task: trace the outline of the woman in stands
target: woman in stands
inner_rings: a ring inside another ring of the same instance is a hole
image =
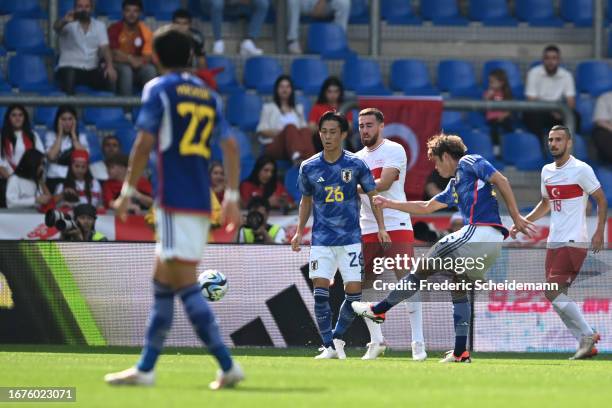
[[[488,110],[486,113],[486,119],[490,129],[490,135],[492,139],[494,153],[498,158],[501,154],[500,141],[501,133],[506,133],[512,131],[512,119],[510,111],[494,111]],[[488,82],[488,89],[484,92],[483,99],[488,100],[502,101],[512,99],[512,93],[507,76],[505,71],[501,69],[494,69],[489,73]]]
[[[224,169],[223,164],[217,161],[213,161],[209,167],[209,173],[211,184],[211,189],[220,204],[223,202],[225,188],[226,188]]]
[[[90,204],[97,208],[103,208],[102,191],[100,183],[94,178],[89,170],[89,154],[84,150],[73,150],[71,157],[71,165],[66,179],[62,184],[58,184],[55,191],[55,199],[59,206],[73,207],[79,204]]]
[[[344,102],[344,89],[343,84],[339,78],[335,76],[330,76],[323,82],[316,102],[311,109],[308,120],[308,124],[314,134],[313,141],[316,151],[322,151],[322,146],[318,131],[318,126],[319,118],[326,112],[331,110],[338,111]],[[352,135],[352,128],[353,114],[350,110],[345,116],[349,123],[349,135]],[[349,139],[347,143],[351,142]]]
[[[64,105],[59,107],[54,120],[53,130],[48,132],[45,136],[45,144],[47,152],[47,157],[50,163],[47,172],[47,185],[50,191],[55,191],[57,185],[63,183],[68,174],[72,152],[76,150],[89,150],[86,134],[78,131],[78,123],[76,111],[74,107],[68,105]]]
[[[30,149],[35,149],[44,154],[44,146],[38,134],[32,130],[28,112],[23,105],[14,104],[8,107],[4,116],[0,139],[0,208],[6,207],[5,195],[8,177],[13,174],[25,152]]]
[[[14,172],[8,179],[6,195],[7,208],[35,208],[49,204],[53,199],[44,183],[44,154],[35,149],[29,149],[23,154],[19,163]]]
[[[277,176],[276,165],[273,159],[267,156],[260,156],[257,161],[249,177],[240,184],[240,192],[242,205],[244,209],[252,197],[259,196],[264,198],[269,201],[271,208],[278,209],[287,210],[295,208],[295,203],[288,193],[283,184],[277,180]]]
[[[287,75],[282,75],[277,78],[274,87],[274,101],[264,104],[257,129],[260,142],[265,145],[265,154],[276,160],[292,160],[297,165],[315,153],[311,131],[307,126],[304,115],[304,108],[302,104],[296,104],[294,88],[291,78]]]

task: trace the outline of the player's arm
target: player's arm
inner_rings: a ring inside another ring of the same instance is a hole
[[[405,212],[416,215],[426,215],[448,207],[448,205],[432,198],[430,201],[411,201],[405,202],[388,199],[382,196],[378,195],[373,198],[374,203],[380,208],[389,208]]]
[[[535,207],[525,218],[525,219],[529,221],[534,222],[546,215],[550,210],[550,200],[546,197],[542,197],[541,199]],[[514,224],[510,227],[510,236],[515,240],[518,233],[518,230]]]
[[[591,243],[593,252],[596,253],[600,251],[603,247],[604,239],[604,235],[605,225],[607,218],[608,205],[607,200],[602,188],[601,187],[591,194],[591,195],[595,200],[597,204],[597,208],[598,220],[597,227],[592,239]]]
[[[303,195],[300,202],[299,207],[298,224],[296,232],[294,236],[291,241],[292,251],[300,251],[300,246],[302,239],[303,232],[311,212],[312,206],[313,197],[311,196]]]
[[[514,228],[528,236],[535,232],[534,224],[532,222],[521,216],[512,189],[508,180],[505,176],[498,171],[496,171],[490,176],[488,181],[496,187],[502,196],[505,202],[511,217],[514,222]]]
[[[239,147],[235,139],[230,136],[221,140],[221,147],[223,154],[224,169],[226,177],[226,189],[224,195],[224,199],[222,203],[221,224],[227,224],[226,228],[229,233],[240,224],[240,212],[238,204],[240,196],[239,191],[240,157],[239,159]]]
[[[386,231],[384,221],[384,216],[381,207],[375,205],[374,198],[377,194],[377,190],[373,190],[367,193],[372,211],[378,226],[378,240],[382,243],[386,242],[390,243],[391,239]]]
[[[398,178],[399,174],[399,170],[396,168],[383,168],[381,174],[381,178],[375,179],[376,189],[379,193],[389,190],[393,182]],[[365,194],[361,186],[358,186],[358,194]]]

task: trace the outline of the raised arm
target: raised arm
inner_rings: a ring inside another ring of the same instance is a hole
[[[517,204],[508,179],[497,170],[489,179],[489,182],[496,186],[503,198],[505,202],[511,217],[514,222],[514,227],[519,231],[530,237],[536,231],[533,223],[520,215]]]
[[[422,215],[429,214],[448,207],[448,205],[432,199],[428,201],[412,201],[404,202],[395,200],[391,200],[379,195],[374,197],[374,204],[381,208],[389,208],[417,215]]]

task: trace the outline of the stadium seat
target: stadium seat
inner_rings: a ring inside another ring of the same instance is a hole
[[[595,99],[587,95],[578,95],[576,98],[576,109],[580,115],[580,127],[579,131],[583,134],[590,134],[594,126],[593,118],[595,105]]]
[[[591,27],[593,24],[593,0],[561,0],[560,12],[561,16],[564,20],[572,23],[578,27]]]
[[[448,133],[456,133],[461,134],[465,132],[471,130],[469,126],[465,121],[463,112],[457,111],[445,110],[442,112],[441,123],[440,125],[442,130]]]
[[[215,77],[218,86],[218,90],[222,93],[226,94],[243,91],[243,89],[237,80],[235,66],[231,59],[222,56],[213,55],[205,57],[209,68],[215,68],[224,67],[223,71],[219,72]]]
[[[322,84],[329,75],[329,72],[326,64],[319,58],[297,58],[293,60],[291,67],[291,76],[294,82],[296,88],[302,90],[305,94],[312,95],[318,95]]]
[[[468,111],[466,120],[469,125],[473,128],[487,133],[489,132],[489,127],[486,121],[485,113],[482,111]]]
[[[287,191],[292,198],[295,202],[299,202],[301,199],[301,193],[297,185],[298,178],[299,172],[299,167],[295,166],[291,166],[285,173],[284,184]]]
[[[47,68],[42,57],[36,55],[18,54],[9,59],[8,74],[9,83],[14,87],[18,87],[21,92],[48,92],[58,90],[55,86],[49,83],[47,72]]]
[[[390,81],[390,85],[393,90],[402,92],[408,95],[436,95],[440,92],[432,86],[430,79],[428,68],[422,60],[409,59],[395,60],[391,66]]]
[[[258,95],[246,93],[237,93],[229,96],[226,109],[226,116],[230,124],[238,127],[244,131],[250,132],[255,130],[259,121],[260,114],[262,107],[262,103],[261,99]]]
[[[57,110],[59,108],[52,106],[39,106],[34,109],[33,122],[37,125],[41,125],[51,129],[53,128],[53,124]]]
[[[265,56],[261,56],[257,57],[252,57],[247,60],[244,66],[244,76],[243,81],[245,86],[250,89],[255,89],[259,93],[268,94],[272,94],[275,81],[283,73],[282,68],[278,61],[274,58]]]
[[[106,16],[111,20],[120,20],[122,17],[122,0],[105,0],[96,2],[96,14]]]
[[[53,53],[51,49],[46,45],[43,31],[38,20],[26,18],[13,17],[4,25],[4,44],[7,50],[23,53],[43,55],[49,55]]]
[[[441,91],[445,91],[450,93],[452,97],[482,98],[482,90],[477,84],[473,66],[470,62],[459,60],[441,60],[438,65],[437,75],[438,81],[438,87]]]
[[[130,152],[135,141],[137,136],[136,130],[132,127],[123,127],[116,130],[115,135],[119,141],[121,148],[122,152],[126,154],[130,154]]]
[[[471,0],[469,3],[469,13],[471,20],[480,21],[486,26],[515,26],[518,24],[517,20],[510,15],[508,8],[508,4],[507,0]]]
[[[519,19],[526,22],[531,26],[538,27],[560,27],[564,25],[564,23],[555,13],[553,0],[516,0],[515,9],[516,14]]]
[[[606,195],[608,202],[612,202],[612,167],[608,166],[599,166],[594,169],[596,175],[599,180]]]
[[[579,134],[575,134],[573,137],[573,150],[572,154],[577,158],[583,161],[590,161],[588,149],[588,145],[585,138]]]
[[[144,0],[144,14],[148,16],[153,16],[156,20],[161,21],[169,21],[172,19],[172,15],[174,11],[182,7],[180,0]]]
[[[89,154],[89,163],[93,163],[104,160],[103,153],[101,147],[99,138],[95,132],[89,132],[87,131],[85,132],[88,144]]]
[[[9,14],[14,16],[25,17],[35,19],[42,19],[48,17],[47,13],[41,9],[39,0],[0,0],[0,15],[4,15]]]
[[[542,154],[542,150],[540,142],[537,136],[527,132],[517,131],[502,135],[502,153],[504,162],[514,165],[520,170],[527,171],[531,171],[540,170],[545,163]]]
[[[349,20],[349,24],[369,24],[369,7],[368,0],[351,0],[351,6]]]
[[[387,24],[394,25],[418,25],[422,23],[421,18],[414,14],[412,6],[409,1],[401,0],[381,0],[381,12],[382,18],[386,20]]]
[[[491,163],[496,168],[500,170],[504,168],[504,164],[496,159],[493,150],[493,144],[490,135],[487,133],[474,129],[475,130],[466,131],[460,134],[464,143],[468,149],[468,154],[476,154],[480,155]]]
[[[576,68],[576,87],[578,92],[587,93],[594,97],[598,96],[602,93],[612,89],[612,74],[610,66],[607,62],[594,60],[596,61],[586,61],[580,62]]]
[[[384,86],[379,64],[374,60],[355,58],[346,61],[343,66],[343,79],[346,89],[353,90],[360,95],[389,95],[390,91]]]
[[[74,0],[59,0],[58,9],[58,17],[64,17],[68,12],[74,8]]]
[[[303,104],[304,116],[307,122],[308,120],[309,114],[312,107],[312,103],[309,97],[306,96],[301,94],[297,94],[295,98],[297,99],[295,100],[296,104]]]
[[[513,94],[513,99],[524,99],[524,88],[521,71],[518,65],[512,61],[508,60],[489,60],[484,63],[482,74],[482,82],[485,89],[488,85],[488,74],[495,69],[501,69],[505,71]]]
[[[345,59],[357,55],[349,48],[345,31],[338,25],[334,23],[311,23],[308,30],[307,43],[307,48],[310,53],[320,54],[323,59]]]
[[[125,127],[133,127],[132,123],[126,119],[123,109],[118,107],[89,107],[84,109],[83,118],[84,122],[89,125],[93,125],[98,129],[119,129]]]
[[[457,0],[429,0],[421,2],[421,13],[424,19],[431,20],[434,25],[451,25],[455,26],[460,25],[468,25],[468,20],[460,15]]]

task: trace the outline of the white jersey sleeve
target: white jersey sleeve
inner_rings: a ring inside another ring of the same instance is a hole
[[[578,175],[578,183],[586,193],[586,194],[590,195],[602,186],[599,181],[595,175],[592,167],[585,163],[581,168],[581,170]]]
[[[543,198],[549,198],[549,197],[545,184],[544,180],[545,178],[544,171],[544,167],[541,173],[541,185],[540,183],[541,190],[541,194]]]

